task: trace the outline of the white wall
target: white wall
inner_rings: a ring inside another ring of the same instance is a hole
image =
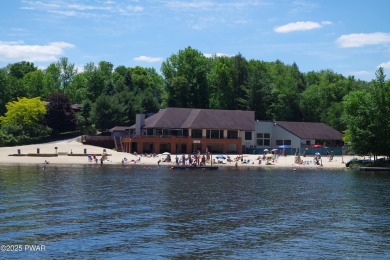
[[[252,140],[245,140],[245,132],[242,132],[241,139],[242,137],[242,144],[248,147],[267,148],[271,147],[276,148],[276,140],[291,140],[291,148],[301,148],[301,139],[287,131],[271,121],[255,121],[255,131],[252,132]],[[269,146],[257,146],[257,133],[269,133],[271,140],[270,139],[271,145]]]
[[[276,124],[274,134],[275,132],[275,136],[274,145],[276,148],[276,140],[291,140],[291,148],[300,148],[301,146],[301,139],[298,137],[287,131]]]

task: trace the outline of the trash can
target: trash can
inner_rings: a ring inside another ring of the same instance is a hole
[[[84,154],[87,154],[87,149],[84,149]]]
[[[41,153],[40,152],[40,148],[37,148],[37,154]]]
[[[17,153],[20,154],[21,154],[21,153],[20,149],[17,149]]]

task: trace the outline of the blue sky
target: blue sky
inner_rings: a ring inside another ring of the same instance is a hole
[[[2,0],[0,14],[0,67],[23,60],[30,61],[41,69],[65,56],[80,69],[89,62],[109,61],[115,65],[153,67],[160,73],[160,64],[171,55],[189,46],[198,50],[205,55],[234,55],[240,53],[247,59],[270,61],[280,60],[286,64],[296,63],[302,72],[330,69],[345,76],[354,75],[356,79],[370,80],[375,78],[375,72],[380,66],[385,68],[386,79],[390,79],[390,1],[386,0],[250,0],[229,0],[225,1],[211,0],[187,1],[161,0]]]

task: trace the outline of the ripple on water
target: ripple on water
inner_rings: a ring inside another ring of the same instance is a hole
[[[141,169],[116,166],[92,167],[88,166],[68,167],[48,167],[44,172],[38,167],[10,167],[2,167],[0,174],[0,231],[2,244],[45,244],[46,251],[32,257],[67,258],[122,258],[126,257],[149,258],[163,257],[236,258],[366,258],[384,259],[389,254],[390,226],[390,177],[382,174],[365,175],[350,171],[293,172],[284,170],[265,171],[257,170],[236,170],[232,169],[209,172],[174,172],[159,168]],[[18,258],[27,255],[26,251],[6,256]]]

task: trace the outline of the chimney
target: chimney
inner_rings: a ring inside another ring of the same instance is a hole
[[[141,135],[141,130],[145,124],[145,114],[136,114],[136,130],[135,134],[137,135]]]

